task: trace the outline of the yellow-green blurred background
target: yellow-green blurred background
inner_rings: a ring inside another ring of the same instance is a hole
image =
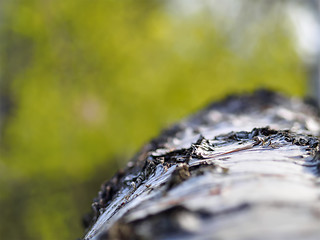
[[[264,4],[260,1],[248,1],[238,12],[224,8],[211,10],[212,6],[222,1],[204,1],[199,4],[186,1],[140,0],[9,0],[0,2],[0,204],[0,239],[45,239],[75,239],[83,236],[81,217],[89,211],[92,200],[96,195],[102,182],[108,179],[119,168],[147,141],[158,134],[162,128],[197,110],[212,100],[217,100],[233,92],[251,91],[258,87],[267,87],[298,96],[304,95],[307,75],[288,30],[289,25],[271,4]]]

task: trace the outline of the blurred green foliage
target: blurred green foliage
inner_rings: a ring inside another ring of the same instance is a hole
[[[11,103],[2,112],[1,120],[0,199],[1,216],[0,221],[0,239],[74,239],[82,236],[81,216],[89,211],[91,200],[98,191],[100,183],[110,177],[141,145],[159,132],[161,128],[196,110],[212,100],[218,99],[229,93],[247,91],[263,86],[279,90],[289,94],[300,95],[304,94],[304,73],[291,41],[283,26],[269,21],[252,32],[258,41],[252,43],[249,37],[240,48],[249,50],[241,54],[230,47],[228,36],[214,23],[207,9],[191,14],[173,15],[165,1],[119,0],[76,1],[13,0],[1,3],[0,48],[0,96]]]

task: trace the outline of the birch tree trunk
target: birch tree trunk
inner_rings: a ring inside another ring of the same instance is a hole
[[[130,161],[126,169],[120,172],[104,185],[93,205],[95,212],[93,222],[84,239],[91,240],[116,239],[320,239],[319,162],[319,121],[317,109],[296,99],[289,99],[269,91],[259,91],[251,95],[229,97],[221,102],[215,103],[191,117],[182,121],[163,133],[144,147],[139,154]]]

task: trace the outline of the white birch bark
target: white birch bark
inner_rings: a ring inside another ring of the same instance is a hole
[[[174,126],[149,143],[128,165],[127,169],[116,176],[103,186],[94,208],[101,213],[85,236],[88,240],[117,239],[315,239],[319,239],[320,233],[319,143],[317,138],[320,128],[317,110],[297,99],[288,99],[270,92],[261,91],[249,96],[232,97],[211,106]]]

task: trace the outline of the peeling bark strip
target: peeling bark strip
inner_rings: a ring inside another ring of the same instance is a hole
[[[260,91],[251,95],[230,97],[221,102],[216,103],[165,131],[143,148],[141,152],[129,162],[127,168],[119,173],[103,185],[98,197],[92,205],[95,212],[94,222],[84,238],[88,240],[118,239],[320,239],[320,196],[319,177],[320,169],[319,138],[320,122],[317,109],[296,99],[288,99],[269,91]]]

